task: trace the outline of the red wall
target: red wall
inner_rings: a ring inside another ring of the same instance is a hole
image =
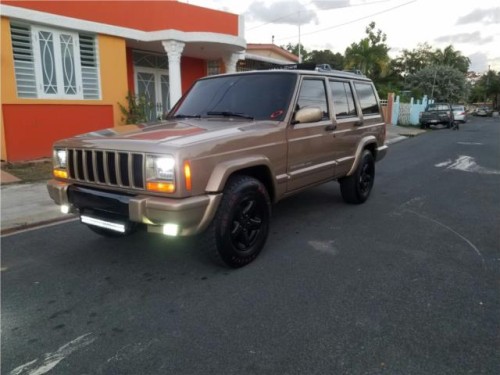
[[[187,57],[182,57],[181,61],[182,91],[184,94],[196,80],[205,76],[206,76],[206,64],[205,60]],[[173,105],[176,103],[172,103],[172,107]]]
[[[29,105],[5,104],[2,106],[4,123],[5,141],[8,160],[13,162],[18,161],[33,160],[52,156],[52,146],[54,142],[60,139],[105,128],[113,127],[113,105],[60,105],[35,104]]]
[[[25,8],[106,24],[147,31],[152,31],[168,29],[174,29],[184,31],[195,31],[220,33],[238,36],[238,16],[234,14],[173,1],[137,1],[90,1],[86,0],[58,1],[28,1],[2,0],[3,4]]]

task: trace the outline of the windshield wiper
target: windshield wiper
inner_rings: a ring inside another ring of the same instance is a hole
[[[255,118],[251,116],[243,113],[239,113],[228,111],[210,111],[206,113],[209,116],[215,116],[232,117],[236,117],[248,119],[252,120]]]
[[[188,115],[182,114],[178,114],[172,117],[169,118],[177,118],[175,119],[180,118],[201,118],[201,115]]]

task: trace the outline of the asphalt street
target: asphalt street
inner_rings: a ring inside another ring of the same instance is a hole
[[[193,240],[182,241],[141,233],[122,239],[103,239],[75,221],[2,237],[2,371],[2,375],[53,374],[426,374],[500,374],[499,338],[500,330],[500,248],[498,237],[500,226],[500,121],[489,118],[475,118],[457,131],[438,129],[390,146],[388,157],[379,163],[373,194],[365,204],[353,207],[342,202],[338,184],[334,182],[311,189],[275,205],[271,233],[264,251],[254,263],[237,271],[216,267],[204,257]]]

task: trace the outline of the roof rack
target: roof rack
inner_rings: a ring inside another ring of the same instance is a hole
[[[311,70],[321,72],[343,73],[344,74],[352,74],[365,77],[360,70],[338,70],[332,69],[330,65],[328,64],[303,63],[302,63],[295,64],[290,64],[282,65],[273,69],[296,70]]]

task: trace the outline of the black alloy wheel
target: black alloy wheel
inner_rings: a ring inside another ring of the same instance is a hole
[[[212,260],[219,264],[234,268],[238,268],[246,265],[253,261],[260,253],[266,242],[269,230],[271,210],[271,205],[269,195],[264,185],[258,180],[252,177],[244,175],[236,175],[229,179],[223,192],[223,196],[216,214],[212,222],[202,237],[203,246]]]

